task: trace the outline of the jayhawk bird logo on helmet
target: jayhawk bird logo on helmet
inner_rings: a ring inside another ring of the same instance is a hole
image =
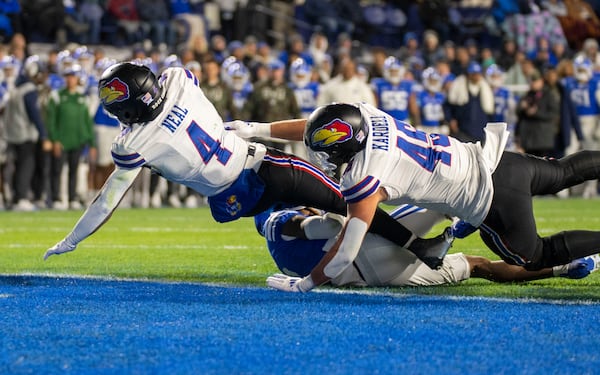
[[[121,102],[126,100],[130,97],[128,85],[118,78],[114,78],[108,82],[108,83],[101,87],[99,94],[101,101],[105,104],[110,104],[114,102]]]
[[[312,132],[312,144],[317,146],[326,147],[345,142],[353,137],[353,130],[351,125],[337,118]]]

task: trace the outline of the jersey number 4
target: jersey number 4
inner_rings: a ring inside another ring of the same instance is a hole
[[[229,150],[223,148],[219,140],[214,139],[207,133],[193,120],[186,130],[190,138],[205,164],[209,164],[208,163],[214,155],[220,163],[224,165],[227,163],[232,154]]]
[[[396,128],[403,133],[406,137],[400,136],[397,137],[397,146],[408,156],[429,172],[432,172],[439,161],[446,165],[451,166],[451,154],[441,148],[450,146],[450,141],[447,136],[440,134],[430,134],[416,130],[415,128],[408,124],[400,121],[396,121]],[[428,136],[432,143],[428,142]]]

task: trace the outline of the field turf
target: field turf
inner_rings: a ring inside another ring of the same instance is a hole
[[[265,277],[277,271],[250,218],[227,224],[216,224],[205,207],[199,209],[117,210],[110,221],[73,252],[43,260],[44,251],[67,234],[82,212],[0,213],[0,373],[13,374],[475,374],[598,374],[600,363],[596,319],[600,312],[600,271],[580,281],[557,278],[518,284],[498,284],[475,279],[453,286],[421,288],[321,289],[305,294],[285,293],[265,288]],[[572,200],[538,199],[535,203],[539,232],[544,235],[567,229],[600,230],[600,200]],[[476,234],[456,242],[452,250],[495,258],[483,245]]]
[[[96,233],[81,243],[74,252],[52,257],[43,262],[43,255],[46,249],[65,236],[81,215],[81,211],[43,211],[31,213],[0,212],[0,243],[4,245],[1,250],[0,274],[35,274],[90,275],[124,278],[221,283],[264,286],[266,277],[277,270],[267,251],[262,237],[257,234],[253,220],[248,218],[222,225],[213,221],[207,207],[196,209],[163,209],[157,210],[117,209],[111,219]],[[570,280],[556,278],[517,284],[498,284],[479,279],[473,279],[458,285],[430,288],[392,288],[397,293],[484,296],[523,298],[565,299],[600,301],[600,271],[582,280]],[[568,229],[600,230],[600,200],[559,199],[536,199],[535,206],[539,234],[546,235]],[[451,251],[498,258],[485,248],[478,235],[474,234],[467,238],[456,241]],[[443,227],[436,227],[431,234],[439,232]]]

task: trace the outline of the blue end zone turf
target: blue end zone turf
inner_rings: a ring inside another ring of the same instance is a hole
[[[20,276],[1,276],[0,280],[1,348],[0,373],[78,373],[240,374],[299,373],[307,374],[390,373],[456,374],[475,373],[596,373],[600,371],[600,338],[596,324],[600,311],[599,304],[562,304],[485,299],[395,295],[391,293],[343,292],[323,292],[298,295],[257,288],[225,287],[186,283],[170,283]]]

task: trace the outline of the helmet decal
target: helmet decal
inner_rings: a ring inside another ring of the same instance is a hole
[[[118,78],[115,77],[105,85],[101,87],[99,94],[101,101],[106,105],[111,104],[114,102],[121,102],[127,100],[129,97],[129,89],[128,85]]]
[[[327,124],[315,130],[312,134],[311,141],[312,145],[326,147],[345,142],[353,137],[353,130],[350,124],[337,118]]]

